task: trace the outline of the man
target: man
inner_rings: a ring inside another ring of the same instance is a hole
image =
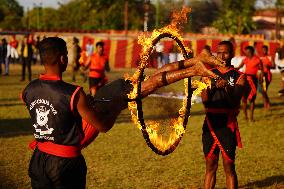
[[[281,74],[281,81],[282,79],[281,84],[281,88],[278,92],[279,96],[284,96],[284,45],[280,48],[278,48],[275,56],[275,63],[277,64],[277,68],[278,68]]]
[[[236,145],[237,146],[241,147],[240,135],[237,124],[237,117],[239,110],[241,99],[245,85],[245,75],[239,72],[231,66],[231,60],[234,56],[234,51],[233,44],[228,41],[223,41],[218,44],[217,57],[221,59],[225,62],[225,67],[221,67],[213,68],[211,71],[223,79],[221,80],[217,80],[211,79],[211,88],[208,88],[202,91],[202,100],[206,109],[206,115],[203,127],[202,142],[203,140],[203,149],[206,160],[206,171],[204,185],[204,189],[210,189],[215,187],[216,179],[216,172],[218,167],[219,153],[221,152],[223,159],[223,164],[226,177],[226,184],[228,189],[233,189],[238,187],[237,175],[235,169],[235,163],[234,165]]]
[[[72,56],[71,64],[72,66],[72,81],[75,82],[76,82],[76,76],[78,72],[79,70],[80,72],[80,65],[79,61],[81,52],[81,47],[79,45],[79,39],[75,37],[73,39]],[[87,79],[84,73],[82,71],[81,75],[83,76],[83,81],[85,82]]]
[[[10,43],[9,45],[4,37],[2,40],[2,62],[4,63],[5,67],[5,73],[3,73],[4,76],[8,76],[9,74],[9,66],[10,62],[11,48]]]
[[[85,64],[85,67],[89,67],[89,87],[90,93],[93,97],[94,96],[96,92],[100,87],[104,86],[107,81],[107,78],[105,74],[105,70],[109,72],[110,70],[109,65],[108,58],[104,53],[104,43],[102,42],[97,42],[96,45],[96,53],[93,53],[92,56],[90,56]]]
[[[131,86],[128,81],[122,80],[117,80],[102,88],[97,92],[102,96],[96,98],[100,101],[107,99],[108,103],[106,109],[104,104],[98,105],[93,98],[88,99],[82,88],[62,81],[62,74],[66,70],[68,62],[66,42],[60,38],[54,37],[50,37],[42,40],[39,45],[40,57],[45,69],[45,73],[41,75],[39,79],[34,80],[23,90],[22,99],[26,105],[30,114],[33,124],[35,141],[29,145],[34,151],[29,167],[29,175],[31,179],[32,188],[85,188],[87,170],[85,160],[81,153],[81,149],[89,144],[99,132],[106,132],[111,129],[115,121],[121,110],[127,107],[127,94],[131,91]],[[175,63],[164,68],[142,83],[142,98],[148,95],[160,87],[170,84],[184,78],[196,75],[217,78],[214,73],[206,69],[202,62],[206,62],[215,65],[221,64],[210,56],[192,59]],[[90,106],[90,100],[94,106]],[[104,111],[108,111],[107,115]]]
[[[269,109],[270,107],[270,101],[268,95],[268,89],[270,82],[271,84],[272,78],[272,74],[270,70],[271,69],[275,68],[275,64],[273,60],[272,61],[272,57],[268,55],[268,46],[264,45],[263,44],[262,49],[263,56],[261,57],[260,58],[263,65],[263,70],[264,74],[262,79],[261,78],[258,80],[262,80],[262,82],[260,85],[261,91],[263,97],[264,107],[265,109]]]
[[[246,87],[242,101],[243,101],[243,110],[245,115],[245,119],[247,120],[254,121],[254,118],[253,116],[254,114],[256,94],[257,95],[258,78],[262,79],[263,77],[263,68],[262,63],[259,57],[255,55],[254,54],[254,48],[251,46],[246,46],[245,51],[246,57],[244,58],[242,62],[237,68],[238,69],[242,68],[244,65],[246,66],[245,71],[246,76],[247,80],[247,84]],[[249,101],[250,105],[250,115],[248,118],[247,109],[247,101]],[[259,69],[261,72],[259,76],[258,77],[258,73]]]
[[[21,44],[21,52],[22,70],[22,77],[20,81],[25,81],[26,66],[28,69],[28,78],[30,82],[32,78],[31,64],[33,56],[33,39],[32,35],[28,35],[26,36],[25,36]]]
[[[94,52],[94,48],[92,42],[92,41],[93,40],[89,39],[87,44],[86,45],[86,50],[88,57],[92,56],[93,52]]]

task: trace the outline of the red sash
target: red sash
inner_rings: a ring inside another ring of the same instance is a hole
[[[208,108],[207,107],[206,112],[211,113],[224,113],[228,115],[228,118],[227,127],[230,128],[231,131],[234,132],[236,131],[236,136],[239,149],[240,148],[242,148],[242,144],[239,130],[237,120],[236,118],[239,113],[239,110],[237,109],[230,109],[212,108]],[[206,118],[208,126],[209,126],[210,132],[211,130],[214,132],[212,128],[210,123],[208,118]]]
[[[98,130],[84,120],[82,120],[82,126],[84,134],[84,138],[80,141],[80,146],[69,146],[57,144],[48,141],[46,142],[39,142],[35,140],[32,141],[29,145],[30,149],[34,150],[37,146],[40,151],[53,155],[61,157],[70,158],[76,157],[80,155],[81,155],[81,149],[85,148],[86,147],[98,136],[99,132]]]
[[[73,158],[78,156],[81,155],[81,148],[76,146],[68,146],[64,145],[56,144],[52,142],[46,141],[48,142],[39,142],[35,140],[33,140],[29,145],[29,146],[33,151],[37,146],[39,150],[48,154],[66,158]]]
[[[224,113],[228,115],[228,119],[227,126],[232,132],[236,131],[236,135],[237,143],[239,148],[242,148],[242,146],[240,134],[236,118],[237,114],[238,116],[239,110],[230,109],[208,108],[206,110],[207,113]],[[214,143],[207,157],[211,157],[213,153],[216,146],[218,146],[220,149],[224,157],[229,161],[234,161],[232,160],[231,160],[222,146],[212,127],[212,126],[207,116],[206,117],[206,121],[209,128],[211,134],[214,139]]]

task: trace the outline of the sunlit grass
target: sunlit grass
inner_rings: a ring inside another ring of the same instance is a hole
[[[204,116],[201,104],[197,104],[192,107],[192,115],[189,120],[186,132],[180,144],[173,153],[165,157],[158,156],[147,147],[140,132],[130,120],[129,110],[123,111],[112,130],[106,134],[101,134],[88,148],[83,151],[88,167],[87,184],[88,188],[198,188],[202,187],[205,168],[201,139]],[[271,111],[263,111],[261,95],[258,95],[255,116],[256,122],[252,123],[245,122],[242,112],[239,116],[239,122],[244,148],[237,151],[236,167],[239,180],[239,185],[243,188],[284,188],[284,99],[277,96],[280,85],[280,74],[275,74],[269,90],[272,103]],[[32,139],[31,131],[32,127],[28,113],[19,98],[19,94],[28,82],[19,83],[21,70],[19,65],[12,65],[10,77],[0,77],[0,178],[0,188],[30,188],[30,181],[27,173],[29,160],[32,153],[27,146]],[[144,102],[144,110],[148,117],[152,113],[156,119],[163,119],[163,114],[168,117],[169,113],[165,111],[173,106],[171,100],[156,99],[154,104],[150,98]],[[225,188],[225,180],[222,166],[220,162],[217,178],[217,188]],[[121,70],[109,73],[110,80],[123,76],[123,74],[135,70]],[[39,66],[34,66],[33,70],[35,79],[43,69]],[[68,70],[63,77],[67,82],[71,82],[71,74]],[[82,79],[78,76],[78,84],[83,85],[86,93],[88,89],[87,83],[82,83]],[[182,91],[182,85],[171,85],[171,90]],[[170,89],[166,87],[165,92]]]

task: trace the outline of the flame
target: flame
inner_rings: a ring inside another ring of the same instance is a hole
[[[128,98],[132,99],[136,99],[138,96],[138,87],[139,77],[146,67],[148,63],[149,57],[152,52],[153,48],[153,42],[159,36],[164,33],[168,33],[183,42],[181,31],[182,25],[187,22],[187,15],[190,9],[184,7],[181,12],[174,12],[172,16],[172,21],[169,25],[164,27],[160,29],[157,29],[152,32],[151,36],[147,37],[147,33],[142,33],[138,38],[138,44],[142,45],[142,50],[140,56],[140,63],[138,68],[132,77],[126,76],[125,75],[125,79],[130,80],[133,86],[133,90],[128,94]],[[187,108],[188,86],[188,79],[184,79],[185,97],[183,100],[182,106],[179,110],[179,114],[178,118],[172,119],[170,121],[171,133],[167,140],[166,140],[161,136],[158,133],[160,126],[159,122],[151,120],[147,122],[146,126],[146,130],[153,145],[155,145],[159,150],[164,151],[171,147],[185,132],[183,125],[185,116],[187,111],[186,106]],[[128,107],[131,113],[132,120],[137,126],[141,131],[142,127],[137,115],[137,103],[134,101],[128,103]],[[193,92],[193,96],[200,94],[203,89],[208,87],[208,84],[201,82],[197,81],[193,81],[192,85],[197,89]],[[186,48],[186,52],[190,52],[190,48]]]

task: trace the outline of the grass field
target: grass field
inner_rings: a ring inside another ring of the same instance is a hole
[[[87,184],[88,188],[140,188],[144,189],[157,188],[202,188],[205,167],[201,141],[202,125],[204,118],[201,103],[192,106],[192,114],[189,120],[187,131],[177,149],[171,154],[165,157],[158,156],[148,148],[140,132],[131,121],[128,109],[122,112],[112,130],[106,134],[99,135],[95,141],[83,151],[88,167]],[[269,91],[272,103],[271,111],[264,111],[262,107],[262,100],[258,94],[255,116],[256,122],[252,123],[245,122],[243,114],[239,114],[239,123],[244,149],[237,150],[236,167],[238,175],[240,188],[284,188],[284,99],[277,96],[280,85],[280,74],[273,74],[274,79]],[[28,82],[20,83],[20,65],[11,65],[10,77],[0,77],[0,188],[17,188],[21,189],[30,188],[30,181],[27,173],[29,161],[32,153],[27,146],[32,139],[31,131],[32,127],[28,113],[19,98],[19,94]],[[156,119],[163,119],[166,115],[164,106],[168,108],[171,100],[157,99],[153,101],[149,98],[144,104],[144,109],[149,116],[152,112]],[[222,164],[219,165],[216,188],[225,188],[225,181]],[[122,70],[109,73],[110,80],[117,78],[128,72],[132,72],[134,70]],[[164,90],[172,90],[181,91],[182,84],[176,84]],[[42,70],[41,66],[35,66],[33,78],[37,77]],[[63,77],[68,82],[72,81],[69,70]],[[78,82],[87,91],[87,83],[82,83],[80,76]]]

